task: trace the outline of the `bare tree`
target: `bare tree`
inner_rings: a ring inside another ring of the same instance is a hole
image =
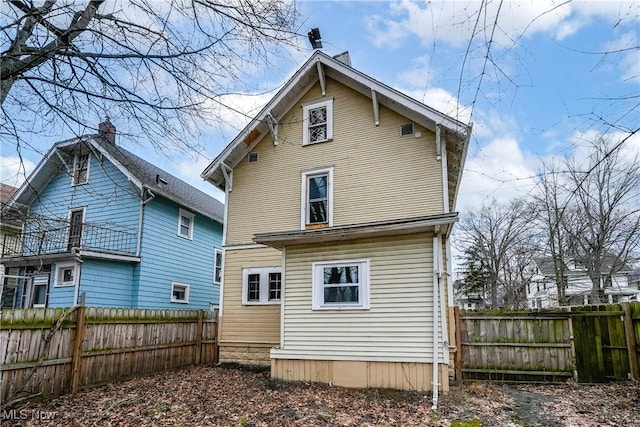
[[[533,254],[535,231],[531,227],[534,211],[521,199],[516,199],[506,204],[500,204],[495,201],[481,207],[476,211],[469,212],[459,223],[458,240],[462,247],[467,248],[464,252],[465,264],[481,265],[482,277],[486,282],[485,289],[489,292],[492,308],[498,308],[500,296],[508,307],[520,306],[524,289],[531,277],[529,268]]]
[[[611,141],[600,139],[592,143],[592,151],[587,161],[586,169],[579,166],[576,161],[568,161],[566,165],[573,186],[572,199],[574,205],[562,220],[570,236],[569,243],[572,254],[586,269],[592,283],[591,299],[593,303],[600,303],[604,288],[610,286],[612,276],[623,269],[640,248],[640,169],[640,162],[637,155],[631,158],[624,158],[619,150],[612,149]]]
[[[567,305],[566,289],[568,285],[564,278],[566,274],[564,261],[566,256],[565,252],[568,245],[568,235],[564,226],[565,214],[568,208],[567,191],[561,177],[565,176],[558,165],[552,165],[543,164],[538,183],[538,192],[533,197],[538,207],[537,226],[540,230],[543,237],[545,248],[544,252],[551,256],[554,270],[559,306]]]
[[[2,7],[0,74],[0,99],[3,113],[0,122],[0,138],[14,139],[17,146],[26,142],[22,134],[43,132],[54,124],[66,124],[70,131],[96,128],[98,122],[107,114],[118,123],[120,129],[135,134],[146,134],[154,144],[162,140],[193,148],[195,138],[190,138],[202,124],[216,118],[224,95],[242,90],[241,83],[247,69],[270,66],[271,54],[284,44],[294,44],[299,15],[295,3],[284,0],[233,0],[225,2],[176,0],[167,1],[137,0],[124,2],[96,0],[82,2],[47,0],[42,1],[12,0]]]

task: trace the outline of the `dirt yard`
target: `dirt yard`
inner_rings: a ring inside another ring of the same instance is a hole
[[[431,394],[382,390],[354,390],[315,384],[278,382],[270,380],[267,372],[218,367],[192,367],[181,370],[107,385],[46,401],[27,404],[12,411],[3,411],[0,425],[57,426],[343,426],[452,426],[463,427],[498,426],[640,426],[640,386],[631,382],[605,385],[513,385],[507,386],[477,383],[454,386],[450,392],[440,397],[438,410],[431,411]]]

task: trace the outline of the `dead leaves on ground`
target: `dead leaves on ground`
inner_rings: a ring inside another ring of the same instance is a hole
[[[520,426],[550,425],[571,426],[598,426],[603,425],[640,426],[640,386],[629,383],[594,385],[519,385],[503,386],[481,383],[471,383],[452,387],[449,393],[441,394],[437,411],[431,411],[431,394],[385,390],[370,390],[347,389],[318,384],[280,382],[271,380],[268,372],[242,369],[200,366],[103,386],[18,408],[26,413],[54,412],[54,420],[22,419],[19,424],[38,426],[224,426],[228,427],[289,426]]]

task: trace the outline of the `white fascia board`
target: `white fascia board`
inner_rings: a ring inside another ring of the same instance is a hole
[[[318,59],[318,53],[316,53],[299,69],[267,104],[262,109],[254,118],[222,151],[201,174],[202,178],[207,179],[219,164],[227,159],[239,144],[244,143],[245,138],[256,128],[267,120],[268,116],[271,112],[284,98],[290,91],[294,87],[298,84],[304,75],[311,70],[315,71],[315,64]],[[277,121],[281,117],[275,117]]]
[[[105,150],[98,144],[94,143],[93,139],[88,141],[92,147],[98,151],[123,173],[127,178],[130,181],[139,189],[142,190],[143,186],[142,182],[135,176],[122,164],[114,158]]]
[[[25,205],[32,203],[32,194],[47,186],[53,178],[55,172],[53,168],[48,169],[45,167],[50,166],[53,157],[59,148],[65,147],[76,144],[80,142],[87,141],[87,137],[81,137],[62,141],[53,144],[34,169],[9,201],[8,206],[12,207],[19,203]],[[42,183],[38,183],[38,178],[42,178]],[[20,201],[26,196],[27,200]]]
[[[472,132],[473,124],[468,125],[468,132],[466,137],[462,143],[463,144],[462,149],[460,155],[460,162],[456,184],[454,191],[453,203],[451,207],[451,211],[455,211],[457,202],[458,194],[461,183],[462,176],[464,169],[466,161],[467,154],[470,142],[471,132]]]
[[[448,129],[460,135],[468,136],[469,126],[452,118],[451,117],[415,100],[407,95],[392,88],[353,68],[347,66],[326,56],[318,58],[324,63],[353,80],[376,91],[379,95],[383,95],[391,100],[400,104],[407,108],[411,109],[435,123],[439,123]]]
[[[305,75],[312,72],[315,77],[310,84],[305,86],[292,105],[318,80],[317,62],[327,66],[327,70],[323,69],[325,76],[332,69],[343,75],[348,79],[375,91],[380,95],[409,109],[435,123],[439,123],[447,129],[464,138],[468,138],[470,133],[470,127],[388,86],[381,83],[365,74],[345,65],[320,51],[316,51],[298,70],[254,118],[223,150],[205,169],[201,174],[202,179],[207,180],[222,161],[226,161],[252,131],[265,123],[269,115],[284,99],[301,81]],[[371,96],[370,91],[366,96]],[[257,140],[264,136],[265,132]],[[230,166],[235,167],[235,163]]]

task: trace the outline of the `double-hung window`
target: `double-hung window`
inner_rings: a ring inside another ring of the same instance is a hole
[[[90,155],[87,153],[84,154],[80,153],[75,156],[73,177],[72,181],[72,185],[79,185],[84,184],[88,182],[89,172],[89,159]]]
[[[319,262],[313,263],[313,309],[366,309],[370,308],[369,295],[369,260],[355,260],[351,261]]]
[[[333,225],[333,214],[332,210],[333,198],[333,167],[303,172],[302,177],[302,187],[301,191],[302,195],[301,208],[302,213],[301,222],[301,229],[313,228]]]
[[[178,229],[177,234],[181,237],[192,240],[193,238],[194,219],[195,215],[192,213],[182,209],[179,209],[178,224]]]
[[[244,305],[273,304],[279,304],[281,299],[282,285],[281,267],[268,267],[266,268],[247,268],[243,269],[243,279],[242,300]]]
[[[223,254],[222,250],[216,248],[214,251],[214,277],[213,282],[216,284],[220,284],[222,279],[223,258]]]
[[[333,99],[328,99],[303,105],[304,124],[303,127],[303,145],[313,144],[333,140]]]

